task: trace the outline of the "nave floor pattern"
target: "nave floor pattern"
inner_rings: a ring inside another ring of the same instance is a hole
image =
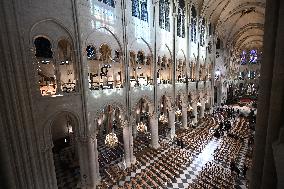
[[[222,139],[218,139],[212,138],[202,151],[201,153],[193,153],[192,157],[189,157],[189,161],[182,165],[182,169],[180,170],[178,175],[172,180],[168,183],[165,183],[163,188],[174,189],[185,189],[190,188],[190,183],[194,183],[202,171],[202,170],[208,162],[212,162],[224,167],[229,172],[229,163],[219,163],[214,160],[214,151],[216,150]],[[140,174],[150,166],[154,164],[158,160],[165,155],[169,151],[167,150],[160,152],[154,159],[152,159],[144,165],[141,166],[127,176],[126,175],[125,180],[119,181],[119,185],[112,186],[114,189],[122,187],[126,183],[130,183],[132,179],[136,178],[136,175]],[[235,183],[232,183],[232,188],[241,189],[246,189],[247,187],[246,179],[240,174],[239,180],[238,178]],[[243,165],[244,161],[244,157],[246,152],[247,146],[247,142],[245,142],[243,147],[240,153],[240,159],[238,163],[239,167]],[[171,149],[180,148],[173,145]],[[190,153],[189,150],[181,149],[183,151]]]

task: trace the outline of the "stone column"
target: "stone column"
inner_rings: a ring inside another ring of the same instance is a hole
[[[43,150],[43,158],[45,165],[47,179],[47,181],[46,185],[51,188],[57,188],[57,182],[55,168],[53,157],[52,147],[48,147],[48,148]]]
[[[78,152],[80,169],[81,180],[80,184],[80,188],[86,189],[87,188],[95,188],[95,187],[98,182],[96,169],[98,168],[98,163],[96,163],[95,158],[95,151],[94,151],[96,147],[95,145],[95,141],[90,137],[77,137],[76,140],[78,148]]]
[[[89,178],[90,180],[90,184],[92,188],[96,186],[98,180],[97,179],[97,170],[98,168],[96,158],[96,139],[92,139],[90,136],[88,139],[87,146],[88,144],[89,164],[90,174]]]
[[[284,127],[283,123],[284,107],[284,87],[283,83],[284,79],[284,67],[283,63],[284,55],[284,38],[283,34],[284,30],[284,18],[283,20],[284,12],[284,2],[279,0],[278,5],[278,10],[272,13],[279,15],[278,20],[277,31],[275,41],[275,50],[274,59],[273,74],[271,86],[270,95],[269,113],[266,140],[263,171],[262,178],[262,182],[261,189],[272,188],[277,188],[277,184],[283,183],[283,176],[280,170],[284,168],[283,164],[281,165],[279,160],[283,155],[283,150],[273,154],[272,144],[279,139],[282,135],[279,136],[280,130]],[[281,181],[277,180],[277,176],[281,176],[282,176]],[[269,54],[265,50],[267,49],[264,49],[264,55]],[[278,148],[283,147],[283,142],[282,145],[279,145]],[[276,170],[278,170],[278,175],[277,174]]]
[[[130,167],[131,164],[130,159],[130,142],[129,138],[130,134],[129,130],[130,130],[128,125],[125,125],[123,128],[123,134],[124,150],[124,157],[125,159],[126,167]]]
[[[158,134],[158,119],[156,113],[155,113],[151,115],[150,114],[150,119],[151,135],[151,146],[156,149],[159,148],[159,144],[158,139],[159,139]]]
[[[175,135],[175,113],[173,109],[170,109],[169,112],[169,118],[168,122],[169,120],[169,125],[171,129],[170,132],[170,138],[173,139]]]
[[[203,118],[204,116],[205,108],[205,104],[204,100],[201,100],[200,114],[200,118]]]
[[[277,188],[284,188],[284,152],[284,128],[283,125],[280,131],[279,138],[276,142],[272,143],[273,153],[275,164],[277,175]]]
[[[136,157],[134,156],[133,149],[134,148],[133,143],[133,137],[131,134],[129,139],[130,143],[130,162],[133,164],[137,163],[136,162]]]
[[[283,27],[283,19],[279,10],[282,4],[282,16],[283,14],[283,2],[279,0],[273,1],[266,4],[265,23],[264,45],[263,52],[266,56],[264,56],[261,63],[260,80],[259,82],[260,86],[258,98],[257,117],[256,123],[255,144],[253,155],[250,183],[250,189],[260,189],[263,181],[265,184],[266,188],[276,188],[276,183],[277,181],[275,167],[272,153],[271,144],[275,139],[278,134],[280,124],[283,116],[280,112],[284,110],[281,106],[284,99],[280,96],[283,95],[283,77],[283,64],[281,63],[283,59],[283,43]],[[274,91],[272,87],[274,81]],[[273,68],[277,68],[274,71]],[[271,79],[275,77],[275,79]],[[265,181],[261,180],[265,179]]]
[[[187,106],[185,103],[182,107],[182,126],[183,128],[187,128]]]
[[[192,109],[193,113],[194,117],[195,116],[193,119],[193,124],[196,124],[197,122],[197,104],[198,103],[194,102],[192,104],[193,111]]]
[[[135,119],[132,117],[130,117],[130,127],[133,128],[133,137],[136,138],[137,134],[137,127]],[[136,119],[138,117],[136,114]]]

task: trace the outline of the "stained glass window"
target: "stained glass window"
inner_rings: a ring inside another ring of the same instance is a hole
[[[258,59],[257,52],[257,50],[251,50],[250,53],[249,62],[253,64],[256,64]]]
[[[143,0],[145,1],[141,1],[141,20],[148,22],[148,17],[147,4],[147,0]]]
[[[170,5],[169,0],[165,0],[165,29],[166,31],[170,31],[170,16],[169,18],[170,12]]]
[[[196,42],[196,24],[197,20],[196,17],[197,15],[196,10],[194,6],[192,6],[191,11],[191,42],[192,40],[195,44]]]
[[[184,0],[179,0],[178,16],[177,19],[177,36],[184,38],[185,38],[185,4]]]
[[[165,27],[165,15],[164,17],[165,13],[165,2],[164,0],[160,0],[159,3],[159,24],[160,28],[164,29]]]
[[[147,0],[132,0],[132,16],[136,17],[144,21],[148,22],[148,13],[147,4]]]
[[[101,2],[102,1],[103,3],[108,5],[114,8],[115,8],[115,1],[114,0],[97,0]]]
[[[245,65],[247,62],[246,55],[246,51],[244,51],[246,50],[242,51],[241,58],[241,65]]]
[[[159,3],[159,24],[160,28],[164,29],[168,31],[170,31],[170,22],[169,18],[170,10],[170,4],[168,0],[160,0]]]
[[[139,2],[139,0],[132,0],[132,16],[139,18],[140,18]]]
[[[205,45],[205,19],[203,18],[201,19],[200,32],[200,45],[203,46]]]

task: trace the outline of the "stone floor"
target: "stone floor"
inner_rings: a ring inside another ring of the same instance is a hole
[[[201,153],[197,154],[195,154],[189,151],[188,152],[193,154],[193,156],[190,162],[190,163],[184,165],[183,167],[183,171],[180,172],[180,175],[173,180],[169,183],[165,183],[164,187],[162,188],[175,189],[184,189],[189,187],[189,184],[195,182],[195,180],[200,173],[206,163],[210,161],[216,163],[221,164],[225,168],[229,170],[229,165],[230,164],[222,162],[222,163],[214,161],[214,151],[218,146],[222,138],[218,139],[214,138],[213,139],[209,141],[209,142],[202,151]],[[136,172],[131,172],[129,176],[126,176],[125,180],[123,180],[119,182],[119,186],[123,186],[124,182],[129,182],[131,178],[134,178],[137,173],[141,173],[142,170],[147,168],[149,165],[154,163],[157,159],[165,154],[165,150],[164,152],[160,153],[157,157],[149,161],[150,162],[145,165],[147,166],[142,166],[139,168],[134,171]],[[239,168],[243,165],[244,157],[246,152],[247,146],[247,142],[244,142],[244,144],[239,155],[239,160],[237,163]],[[234,183],[235,188],[240,189],[246,189],[246,180],[240,175],[241,176],[237,179],[235,185]],[[118,188],[118,185],[111,187],[114,188]],[[173,146],[171,147],[173,148],[177,148],[179,147]]]

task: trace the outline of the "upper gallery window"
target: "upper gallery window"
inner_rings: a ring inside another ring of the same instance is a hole
[[[129,74],[130,76],[130,83],[131,87],[135,87],[142,86],[151,85],[153,84],[153,80],[152,65],[152,59],[150,55],[145,54],[145,52],[143,51],[138,51],[137,53],[133,51],[130,51],[130,64],[131,70]]]
[[[194,6],[192,6],[191,11],[191,42],[192,40],[195,44],[196,42],[196,29],[197,15],[196,10]]]
[[[51,49],[51,45],[50,41],[46,38],[42,37],[39,37],[34,40],[35,50],[36,52],[35,57],[37,61],[38,82],[42,96],[55,95],[56,93],[57,87],[57,83],[55,73],[55,64],[53,58],[53,53]]]
[[[103,3],[108,5],[114,8],[115,8],[115,6],[116,2],[113,0],[99,0],[99,2],[103,2]]]
[[[201,23],[200,28],[200,45],[203,46],[205,45],[205,19],[203,18],[202,17],[201,21],[200,25]]]
[[[121,59],[122,53],[118,50],[112,50],[108,44],[101,44],[100,48],[98,48],[98,52],[96,52],[96,48],[92,45],[88,45],[86,49],[86,53],[88,58],[88,72],[89,90],[102,90],[119,88],[123,88],[124,82],[124,70],[122,62],[122,57]]]
[[[60,81],[57,83],[60,85],[61,89],[62,92],[65,93],[75,92],[76,90],[76,84],[75,71],[74,66],[73,55],[72,50],[73,52],[72,46],[67,39],[63,39],[58,42],[58,46],[59,62],[58,68],[60,75],[57,77],[60,77]]]
[[[49,40],[43,37],[39,37],[35,39],[34,44],[36,48],[36,52],[35,56],[38,58],[48,59],[53,58],[53,53],[51,49],[51,44]]]
[[[159,3],[159,24],[160,28],[167,30],[165,31],[170,31],[170,21],[169,17],[170,11],[170,4],[168,0],[160,0]]]
[[[60,96],[64,93],[76,92],[76,82],[73,49],[71,43],[67,39],[63,39],[59,41],[56,49],[55,50],[56,54],[55,55],[55,59],[51,49],[51,45],[50,41],[46,38],[42,37],[39,37],[34,40],[35,50],[36,51],[35,56],[37,63],[38,82],[40,91],[42,96]]]
[[[177,19],[177,36],[184,38],[185,38],[185,4],[184,0],[179,0],[178,16]]]
[[[149,22],[148,21],[148,13],[147,4],[147,0],[132,0],[132,16],[136,17],[142,20],[143,21]]]

